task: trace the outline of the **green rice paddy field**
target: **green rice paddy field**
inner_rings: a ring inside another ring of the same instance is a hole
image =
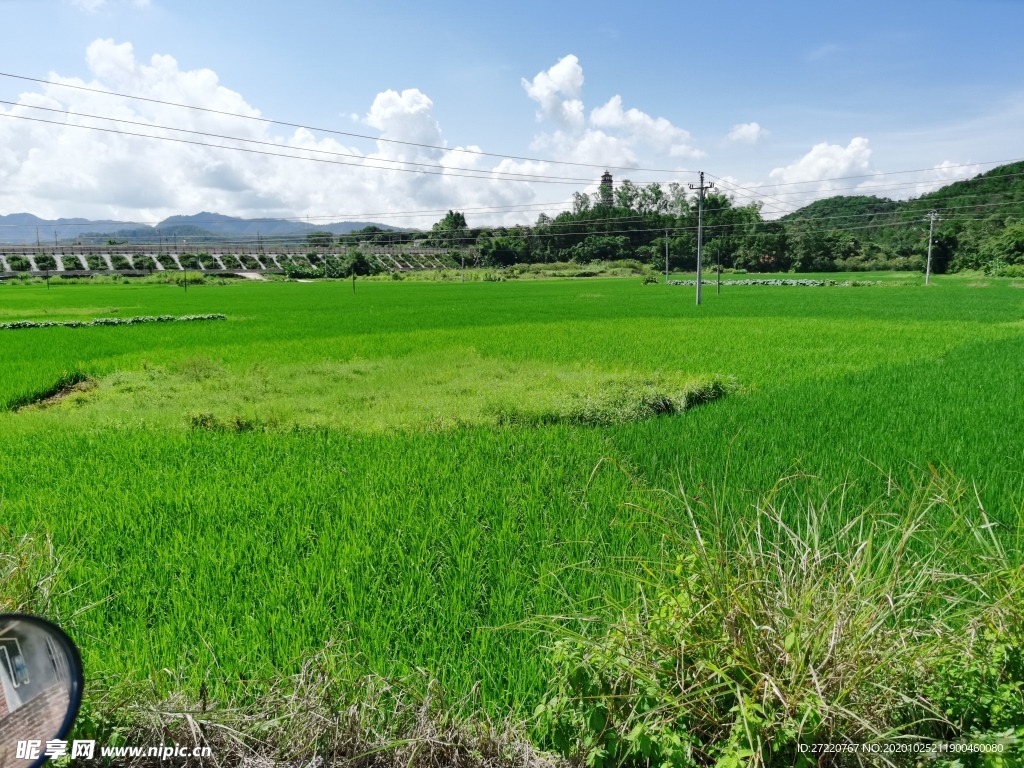
[[[632,503],[681,484],[693,495],[713,494],[738,514],[785,475],[808,473],[825,489],[845,485],[848,504],[884,493],[890,481],[909,482],[939,467],[974,485],[989,515],[1018,531],[1024,488],[1024,287],[1009,280],[940,277],[927,289],[918,278],[889,275],[889,285],[864,287],[728,287],[695,308],[692,289],[620,279],[450,284],[414,283],[257,283],[179,287],[163,285],[0,285],[0,322],[223,312],[228,321],[108,327],[0,330],[0,486],[2,523],[15,535],[50,536],[61,564],[51,610],[68,624],[93,679],[152,681],[158,689],[218,690],[295,671],[300,659],[337,640],[372,671],[398,676],[420,667],[462,696],[475,688],[490,711],[529,711],[545,686],[544,639],[523,626],[526,619],[594,609],[632,594],[620,573],[635,558],[657,560],[664,539]],[[615,410],[636,391],[673,393],[715,378],[729,383],[729,394],[681,413],[636,420]],[[18,408],[85,376],[71,392],[46,404]],[[567,402],[599,414],[593,421],[558,417]]]

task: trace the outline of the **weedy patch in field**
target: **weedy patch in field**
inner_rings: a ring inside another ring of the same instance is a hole
[[[75,737],[95,740],[106,745],[172,743],[189,747],[209,747],[216,764],[257,768],[280,766],[358,766],[362,768],[555,768],[568,765],[564,760],[538,750],[529,740],[525,724],[493,720],[477,710],[472,697],[452,702],[438,682],[421,671],[405,679],[388,679],[368,673],[341,648],[332,645],[303,661],[299,673],[281,678],[259,694],[226,701],[208,700],[205,687],[192,697],[179,692],[158,700],[143,686],[92,692],[75,727]],[[153,760],[125,758],[117,763],[124,766],[152,765]]]
[[[94,379],[89,377],[79,378],[69,375],[59,386],[59,388],[31,403],[26,404],[14,410],[20,411],[39,410],[50,408],[70,398],[75,406],[80,406],[87,401],[84,395],[97,389],[99,383]]]
[[[99,380],[87,403],[73,402],[76,419],[95,425],[126,423],[228,432],[266,431],[276,429],[338,427],[362,432],[450,429],[474,425],[535,426],[548,424],[607,425],[678,413],[721,397],[738,388],[734,380],[721,377],[695,377],[682,374],[646,374],[524,361],[515,362],[484,357],[471,349],[456,349],[440,354],[289,365],[262,363],[239,369],[203,356],[140,371],[121,371]]]
[[[583,425],[601,425],[620,424],[665,415],[679,414],[693,407],[718,399],[739,388],[734,379],[718,377],[682,383],[663,377],[626,376],[622,378],[598,382],[587,390],[566,392],[557,398],[546,397],[523,401],[507,402],[494,406],[493,411],[498,423],[504,426],[534,426],[564,423]]]
[[[1003,537],[962,483],[935,473],[930,482],[881,500],[853,515],[843,511],[843,488],[816,503],[812,494],[795,497],[797,509],[787,509],[787,491],[780,486],[756,503],[749,514],[692,498],[682,491],[654,513],[675,545],[675,567],[666,574],[661,563],[648,564],[637,604],[623,605],[605,633],[577,632],[562,624],[552,653],[553,675],[549,693],[534,713],[547,743],[569,757],[595,767],[622,765],[811,766],[800,745],[851,743],[883,746],[964,740],[1006,745],[1007,758],[1024,745],[1024,580],[1020,552],[1006,548]],[[915,755],[866,753],[871,764],[914,764]],[[859,753],[840,764],[867,760]]]

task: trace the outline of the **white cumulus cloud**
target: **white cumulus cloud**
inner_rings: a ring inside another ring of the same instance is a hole
[[[569,54],[548,69],[537,74],[532,81],[522,78],[522,84],[529,97],[541,106],[537,114],[538,120],[549,118],[568,125],[581,126],[583,121],[583,105],[581,97],[584,80],[583,71],[576,56]]]
[[[487,156],[475,145],[449,146],[429,96],[416,88],[382,91],[361,115],[350,115],[380,138],[376,141],[352,139],[301,129],[285,129],[263,120],[256,104],[228,86],[210,69],[182,69],[173,55],[159,54],[142,60],[131,44],[100,38],[87,47],[85,59],[91,75],[83,80],[51,73],[49,83],[21,93],[16,106],[0,107],[0,213],[27,211],[46,218],[69,216],[147,221],[205,210],[245,217],[277,216],[340,220],[358,218],[408,226],[427,226],[438,219],[437,209],[510,208],[571,201],[571,193],[589,182],[593,190],[601,170],[560,165],[544,160],[512,160]],[[702,157],[685,128],[626,105],[619,95],[587,113],[583,104],[583,70],[575,56],[567,56],[522,85],[549,126],[532,141],[543,156],[599,166],[638,167],[649,162],[672,168],[679,158]],[[535,220],[538,211],[510,212],[469,213],[472,223],[509,224]],[[129,93],[140,97],[216,110],[219,114],[112,96],[109,92]],[[172,132],[164,127],[235,137],[258,145]],[[98,127],[184,140],[166,141],[93,130]],[[544,176],[580,178],[585,184],[545,184]],[[419,217],[391,218],[387,214],[428,210]],[[258,150],[243,153],[202,144],[219,144]],[[84,86],[104,93],[62,88],[60,84]],[[88,115],[102,115],[122,122],[100,121]],[[299,156],[302,160],[260,153]]]
[[[44,217],[75,216],[153,221],[172,215],[205,210],[240,216],[332,217],[337,220],[368,214],[430,209],[511,206],[568,199],[566,187],[490,179],[497,161],[466,148],[449,148],[433,112],[433,102],[417,89],[379,93],[361,120],[381,137],[411,144],[380,141],[362,148],[303,129],[285,132],[266,122],[233,116],[259,117],[261,113],[239,93],[224,86],[210,69],[182,70],[171,55],[153,55],[148,62],[138,60],[131,44],[98,39],[88,47],[85,58],[92,75],[88,81],[51,75],[51,83],[20,95],[19,105],[0,110],[0,142],[0,213],[27,211]],[[237,142],[170,133],[157,126],[169,126],[269,143],[255,148],[268,152],[304,156],[330,162],[303,161],[87,130],[70,125],[113,127],[126,131],[232,145]],[[233,114],[221,115],[58,87],[57,82],[192,105]],[[504,160],[496,170],[544,175],[555,173],[554,166],[543,162],[531,168]],[[432,213],[415,219],[382,217],[381,221],[408,226],[430,224],[439,217]],[[426,174],[403,172],[387,160],[420,163]],[[494,222],[522,222],[525,214],[491,214]],[[110,124],[83,115],[103,115],[144,125]],[[465,178],[466,169],[482,171],[482,178]],[[40,112],[29,106],[43,106],[66,113]],[[10,118],[42,118],[58,125]]]
[[[857,174],[866,174],[870,172],[870,162],[872,151],[866,138],[856,137],[846,146],[824,143],[817,144],[803,157],[793,164],[772,170],[768,176],[773,180],[780,183],[819,182],[825,187],[831,184],[836,177]]]
[[[914,184],[913,196],[920,196],[956,181],[972,178],[983,171],[978,164],[960,164],[947,160],[921,175],[925,177]]]
[[[757,122],[752,122],[734,125],[725,138],[727,142],[734,143],[755,144],[763,138],[767,133]]]
[[[584,73],[577,57],[569,54],[550,68],[539,73],[531,80],[523,78],[522,83],[527,95],[541,106],[536,115],[540,121],[549,120],[554,123],[553,129],[536,135],[531,146],[536,151],[544,151],[562,159],[589,164],[625,167],[639,166],[643,162],[659,163],[670,168],[677,158],[695,159],[706,156],[704,152],[693,146],[691,133],[663,117],[654,117],[634,107],[627,108],[621,95],[614,95],[605,104],[595,107],[586,115],[583,98]]]
[[[867,138],[856,137],[846,146],[824,142],[813,146],[805,155],[790,165],[775,168],[769,174],[767,182],[755,181],[741,182],[732,177],[723,177],[723,190],[743,202],[760,201],[763,205],[762,212],[766,218],[774,218],[794,210],[820,198],[853,192],[861,184],[878,182],[864,181],[864,177],[871,177],[878,173],[871,165],[872,151]]]

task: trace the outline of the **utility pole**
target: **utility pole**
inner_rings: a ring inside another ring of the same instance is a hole
[[[465,254],[463,251],[461,254],[461,265],[462,275],[461,280],[464,284],[465,280]]]
[[[40,237],[39,232],[39,228],[37,225],[36,229],[37,239],[37,248],[41,248]]]
[[[667,227],[665,233],[665,275],[666,285],[669,281],[669,235]]]
[[[936,221],[939,217],[936,211],[932,210],[928,216],[930,224],[929,229],[929,239],[926,266],[926,286],[930,285],[931,264],[932,256],[934,225]]]
[[[699,208],[698,217],[697,269],[696,290],[696,303],[699,307],[701,303],[702,263],[703,233],[703,216],[704,200],[706,191],[715,187],[714,183],[709,183],[705,184],[703,170],[699,175],[700,180],[698,186],[691,183],[688,185],[691,190],[696,189],[698,193]]]

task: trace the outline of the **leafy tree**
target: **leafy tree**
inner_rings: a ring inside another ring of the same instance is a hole
[[[629,239],[624,236],[600,236],[592,235],[586,237],[584,241],[568,249],[567,254],[570,260],[579,263],[588,263],[592,261],[610,261],[632,257],[633,253],[629,245]]]
[[[998,235],[990,238],[981,246],[980,251],[983,262],[993,265],[1010,264],[1024,264],[1024,222],[1018,222],[1006,228]]]
[[[578,215],[587,212],[591,206],[590,197],[584,193],[574,192],[573,195],[573,214]],[[540,214],[548,221],[551,220],[544,214]],[[539,219],[537,224],[540,224]]]
[[[468,227],[464,214],[460,212],[449,210],[442,220],[433,225],[432,232],[432,239],[439,244],[449,247],[465,244],[467,239]]]
[[[334,241],[334,235],[330,231],[318,230],[306,234],[306,241],[308,246],[315,248],[321,248],[325,249],[330,248]]]
[[[529,259],[529,245],[523,237],[510,237],[506,236],[485,240],[481,243],[480,254],[482,265],[494,267],[509,266],[518,263],[526,263]]]

